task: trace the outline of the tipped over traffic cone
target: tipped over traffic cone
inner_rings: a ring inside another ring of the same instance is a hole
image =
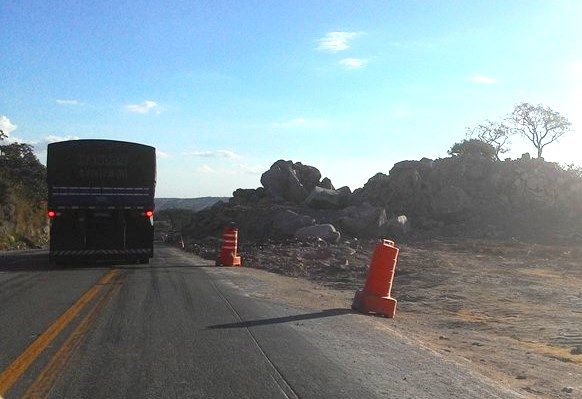
[[[387,240],[382,240],[376,247],[372,259],[365,286],[363,290],[358,290],[355,295],[352,306],[353,309],[363,313],[373,313],[387,317],[394,318],[397,301],[390,296],[399,249],[394,246],[394,242]]]
[[[220,255],[216,262],[216,266],[241,266],[241,258],[237,254],[238,229],[232,226],[226,226],[223,233],[222,243],[222,247]]]

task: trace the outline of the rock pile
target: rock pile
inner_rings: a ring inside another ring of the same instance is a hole
[[[336,189],[329,178],[322,178],[318,168],[297,162],[278,160],[261,177],[262,187],[255,189],[237,189],[228,204],[221,203],[195,214],[190,224],[183,229],[184,233],[196,238],[217,237],[226,223],[233,221],[239,226],[243,239],[251,240],[296,238],[301,239],[313,237],[336,243],[341,236],[365,238],[388,236],[398,238],[421,233],[503,237],[543,231],[566,231],[563,226],[582,226],[582,179],[579,174],[564,169],[558,165],[525,155],[516,160],[496,161],[476,153],[433,160],[424,158],[419,161],[405,161],[395,164],[388,174],[378,173],[363,186],[352,193],[348,186]]]

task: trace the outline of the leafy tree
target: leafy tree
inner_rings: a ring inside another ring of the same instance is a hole
[[[484,122],[469,130],[467,136],[470,138],[475,137],[479,140],[493,146],[495,153],[495,158],[501,161],[500,154],[506,153],[509,149],[508,146],[510,137],[513,133],[510,127],[502,122],[500,123],[487,120]]]
[[[536,149],[538,158],[541,158],[543,150],[546,146],[554,142],[567,133],[571,131],[571,123],[566,117],[546,106],[540,105],[535,106],[525,102],[515,106],[514,110],[509,117],[512,131],[524,137],[532,143]]]
[[[8,143],[10,144],[0,145],[0,180],[2,180],[6,192],[6,187],[16,187],[23,191],[27,196],[36,201],[43,201],[46,197],[46,187],[45,183],[46,169],[39,161],[35,154],[31,145],[22,143]],[[0,141],[3,141],[7,137],[1,130]]]
[[[479,156],[487,158],[493,160],[497,159],[497,154],[496,150],[492,145],[478,139],[470,139],[468,140],[464,140],[461,142],[455,143],[452,147],[448,152],[448,155],[465,157],[466,156]]]

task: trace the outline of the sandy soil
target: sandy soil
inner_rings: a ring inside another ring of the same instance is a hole
[[[402,245],[392,296],[399,300],[396,318],[390,326],[440,352],[467,360],[483,374],[503,382],[527,395],[545,398],[582,398],[582,247],[468,240],[433,240],[429,242]],[[293,242],[242,245],[240,250],[245,265],[294,277],[285,284],[268,284],[268,274],[260,273],[266,285],[253,295],[276,298],[299,307],[349,307],[355,290],[362,287],[366,277],[368,265],[375,242],[353,240],[330,246],[322,242],[303,243]],[[210,258],[215,257],[215,251],[203,245],[194,245],[193,251]]]

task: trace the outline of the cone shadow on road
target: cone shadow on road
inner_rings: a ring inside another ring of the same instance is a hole
[[[221,329],[244,328],[266,325],[277,324],[291,322],[314,319],[351,314],[355,314],[355,312],[350,309],[342,308],[336,308],[334,309],[329,309],[318,312],[289,316],[273,318],[244,321],[233,323],[214,325],[207,327],[207,329]]]

